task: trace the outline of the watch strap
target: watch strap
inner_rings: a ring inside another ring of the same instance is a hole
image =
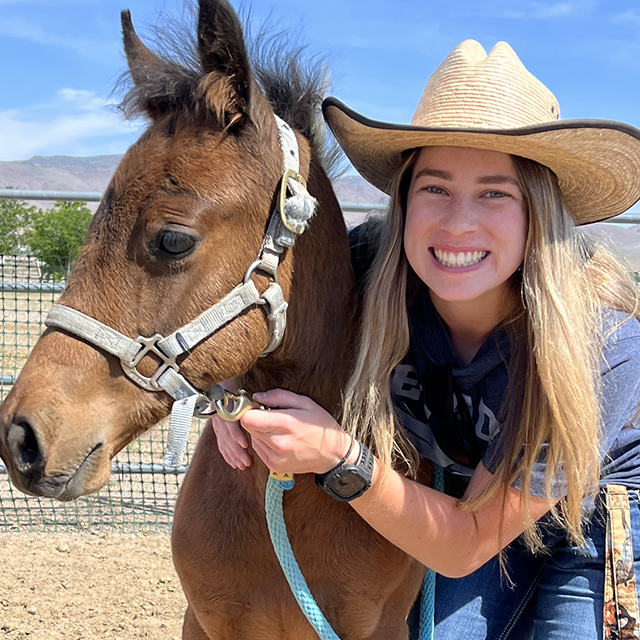
[[[334,468],[323,474],[316,474],[315,479],[316,485],[336,500],[342,502],[348,502],[357,498],[364,494],[371,487],[371,478],[373,473],[374,457],[368,447],[362,443],[359,443],[359,454],[356,463],[347,463],[345,459],[349,456],[350,450],[346,455],[344,459]],[[362,487],[352,495],[346,496],[340,494],[332,488],[333,483],[339,480],[340,476],[345,473],[352,473],[358,476],[362,481]],[[354,438],[351,443],[355,442]]]

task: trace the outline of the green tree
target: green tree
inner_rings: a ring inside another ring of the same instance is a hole
[[[44,272],[55,280],[63,280],[67,274],[69,264],[78,256],[93,215],[84,202],[75,202],[59,201],[50,209],[39,210],[32,215],[30,228],[24,233],[24,240],[29,246],[33,255],[44,263]]]
[[[18,253],[22,247],[23,234],[30,225],[32,216],[38,210],[34,207],[29,205],[23,200],[10,199],[0,198],[0,255],[12,255]],[[6,189],[12,189],[9,185]]]

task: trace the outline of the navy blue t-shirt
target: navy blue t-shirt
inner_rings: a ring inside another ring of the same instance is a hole
[[[396,367],[392,377],[392,388],[398,413],[409,438],[421,456],[431,460],[453,475],[469,478],[478,462],[482,462],[489,472],[495,472],[500,461],[500,419],[508,383],[507,362],[510,354],[507,335],[499,329],[492,333],[468,366],[460,364],[452,350],[446,326],[433,306],[426,289],[409,311],[411,346],[403,362]],[[606,338],[601,359],[600,371],[602,379],[602,465],[601,484],[620,484],[640,491],[640,321],[618,311],[606,310],[603,327]],[[531,483],[531,494],[544,496],[545,462],[539,462],[534,467]],[[436,382],[437,390],[425,388],[427,384],[433,384],[438,375],[443,379],[450,376],[450,382]],[[447,392],[452,397],[447,408],[443,397]],[[457,432],[455,437],[445,435],[453,429]]]
[[[421,457],[431,460],[458,480],[454,493],[461,493],[480,460],[488,471],[495,472],[500,462],[500,419],[508,385],[509,339],[503,330],[496,330],[488,338],[469,365],[460,364],[452,349],[447,327],[431,302],[426,286],[422,285],[409,308],[410,350],[392,374],[391,388],[398,414],[408,437]],[[602,454],[601,484],[620,484],[640,491],[640,322],[618,311],[606,310],[604,314],[603,333],[606,338],[601,358],[602,394],[602,433],[600,446]],[[360,251],[357,228],[351,233],[356,274],[361,282],[366,273],[371,253]],[[535,464],[530,486],[532,495],[544,496],[545,462]]]

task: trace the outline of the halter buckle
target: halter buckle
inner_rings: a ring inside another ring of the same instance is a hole
[[[169,358],[157,347],[157,343],[165,338],[159,334],[155,334],[150,337],[138,336],[134,341],[142,346],[130,362],[120,361],[123,370],[126,375],[144,389],[150,391],[163,391],[157,380],[170,368],[177,372],[179,371],[179,367],[176,362],[174,357]],[[148,377],[141,374],[136,368],[143,358],[151,353],[162,361],[152,376]]]
[[[305,190],[307,187],[307,183],[303,176],[293,169],[287,169],[284,173],[282,178],[279,197],[278,200],[278,211],[281,217],[283,225],[291,232],[296,233],[295,229],[292,228],[285,215],[285,203],[287,198],[288,182],[291,179],[301,184]]]

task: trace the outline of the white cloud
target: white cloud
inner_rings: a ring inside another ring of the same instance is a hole
[[[107,43],[101,43],[89,38],[63,36],[52,33],[31,22],[18,18],[0,18],[0,35],[43,45],[58,47],[72,50],[84,57],[89,57],[96,60],[112,59],[120,54],[121,46],[119,42]],[[0,0],[1,4],[7,0]]]
[[[113,104],[92,92],[67,88],[59,91],[55,97],[46,103],[23,108],[0,111],[0,160],[13,160],[29,158],[33,155],[66,154],[73,154],[72,149],[90,149],[92,139],[107,136],[114,140],[121,136],[123,151],[140,131],[141,123],[124,121],[123,117],[116,111]]]

